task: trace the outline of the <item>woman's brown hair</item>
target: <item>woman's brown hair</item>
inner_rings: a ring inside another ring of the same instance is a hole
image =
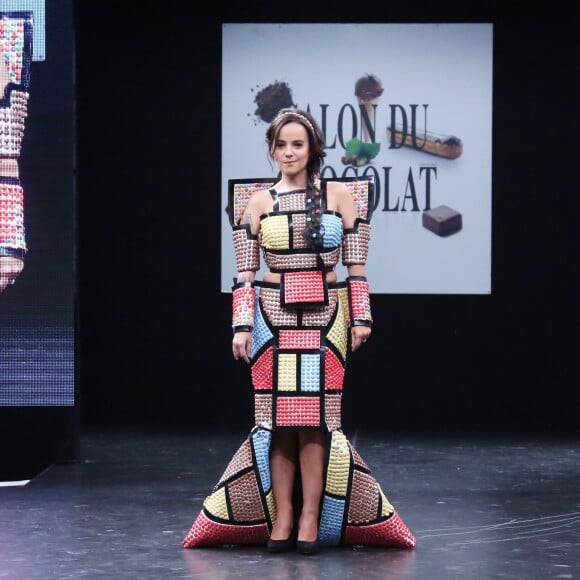
[[[307,219],[303,234],[306,243],[313,248],[320,248],[323,244],[324,233],[322,223],[322,202],[320,189],[315,182],[320,173],[326,153],[324,136],[318,124],[309,112],[300,109],[286,108],[280,110],[267,129],[266,136],[270,156],[272,157],[281,128],[291,122],[299,123],[306,128],[309,144],[309,156],[307,164],[307,175],[306,198]]]

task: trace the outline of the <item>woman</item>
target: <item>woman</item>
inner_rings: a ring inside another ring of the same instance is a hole
[[[233,356],[250,364],[255,397],[255,427],[246,449],[241,446],[182,544],[187,548],[210,543],[261,542],[266,531],[269,552],[284,552],[296,547],[302,554],[315,554],[320,543],[332,546],[370,538],[370,543],[411,547],[416,541],[382,493],[363,461],[341,432],[341,398],[348,347],[355,352],[371,335],[372,321],[365,267],[370,237],[369,213],[357,209],[352,191],[344,181],[321,180],[319,176],[325,155],[323,134],[313,117],[307,111],[283,108],[269,126],[266,133],[269,155],[279,168],[279,177],[266,187],[231,195],[228,210],[233,228],[237,275],[232,291],[233,303]],[[382,525],[388,520],[391,527],[387,536],[368,534],[371,523]],[[245,518],[246,536],[233,533],[223,525],[239,522]],[[335,270],[341,256],[348,273],[346,282],[338,282]],[[261,280],[256,280],[261,253],[269,270]],[[372,489],[373,502],[358,492],[362,489]],[[256,509],[252,517],[243,514]],[[243,486],[243,494],[234,490]]]

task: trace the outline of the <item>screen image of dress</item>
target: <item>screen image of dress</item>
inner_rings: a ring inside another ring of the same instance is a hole
[[[43,1],[13,2],[6,0],[0,13],[0,407],[75,406],[75,197],[74,42],[71,1],[48,6]]]

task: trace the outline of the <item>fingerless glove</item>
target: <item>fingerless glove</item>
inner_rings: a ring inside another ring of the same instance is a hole
[[[347,278],[349,311],[350,323],[351,326],[372,326],[372,321],[369,286],[367,279],[363,276],[351,276]]]

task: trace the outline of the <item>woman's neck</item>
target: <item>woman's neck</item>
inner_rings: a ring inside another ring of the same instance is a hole
[[[289,176],[283,175],[280,180],[274,187],[279,191],[289,191],[301,189],[305,189],[307,185],[307,179],[305,175]]]

